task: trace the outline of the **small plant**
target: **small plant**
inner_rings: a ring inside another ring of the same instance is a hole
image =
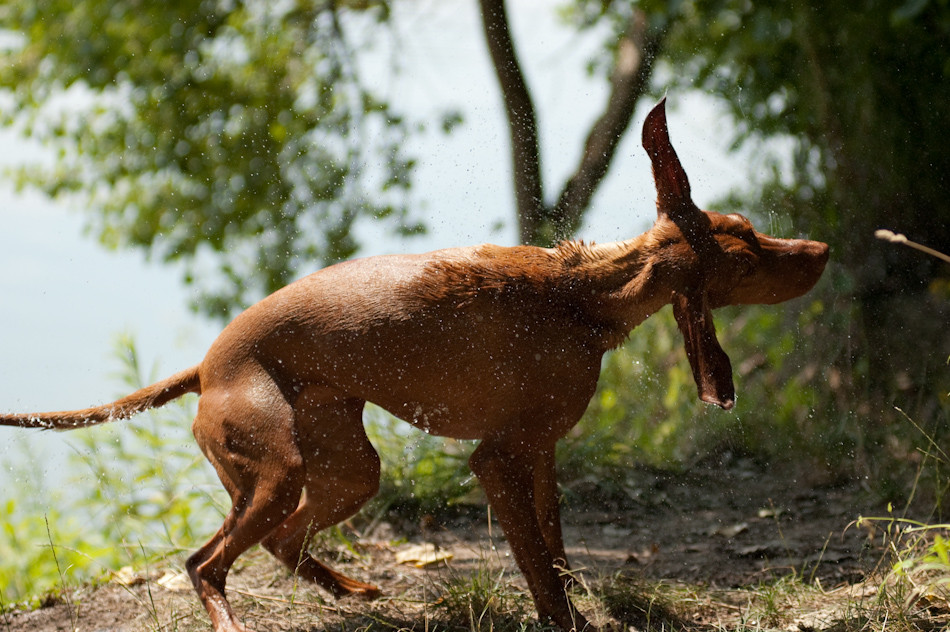
[[[65,603],[70,619],[71,629],[76,629],[76,609],[70,599],[67,580],[64,569],[60,563],[59,559],[56,552],[56,544],[54,544],[52,533],[50,529],[48,519],[46,519],[46,531],[50,550],[60,578],[62,598]]]
[[[889,516],[858,519],[857,525],[872,529],[878,529],[887,545],[889,561],[879,587],[876,607],[869,610],[868,615],[872,618],[901,622],[910,629],[916,629],[916,621],[930,621],[936,614],[946,620],[950,614],[950,524],[928,524],[905,518]]]
[[[618,572],[600,583],[593,593],[602,601],[604,607],[610,615],[626,626],[640,630],[671,631],[688,629],[685,620],[675,611],[672,599],[665,593],[661,584],[650,584],[638,578]]]
[[[493,568],[483,559],[471,574],[466,574],[460,571],[453,571],[444,583],[443,594],[437,604],[450,624],[474,632],[489,631],[506,632],[522,631],[525,627],[525,620],[529,617],[530,601],[522,591],[513,586],[508,579],[506,570]]]
[[[367,434],[380,455],[382,467],[380,492],[370,505],[369,513],[381,514],[392,511],[413,519],[426,514],[438,514],[454,503],[462,502],[477,486],[467,464],[468,458],[475,446],[473,442],[464,442],[432,436],[411,427],[370,403],[364,413]]]
[[[900,550],[895,550],[896,562],[892,565],[891,573],[899,580],[908,583],[907,602],[918,602],[922,599],[929,604],[940,604],[941,609],[950,610],[950,524],[927,525],[915,524],[902,531],[904,543]]]

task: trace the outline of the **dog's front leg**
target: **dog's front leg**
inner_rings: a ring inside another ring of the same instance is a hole
[[[535,495],[536,471],[544,449],[528,440],[522,441],[508,435],[504,438],[491,438],[484,440],[471,456],[470,466],[482,485],[506,536],[514,557],[529,586],[541,621],[550,620],[565,631],[582,630],[589,627],[587,620],[576,610],[567,595],[539,521]]]

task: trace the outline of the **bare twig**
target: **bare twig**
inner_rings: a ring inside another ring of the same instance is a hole
[[[885,229],[880,229],[875,232],[875,237],[887,241],[891,243],[902,244],[938,258],[950,264],[950,256],[921,244],[915,242],[908,239],[905,235]]]

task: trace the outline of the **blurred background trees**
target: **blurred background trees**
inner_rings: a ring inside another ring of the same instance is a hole
[[[351,227],[362,216],[389,222],[395,231],[406,235],[422,231],[421,221],[410,213],[402,194],[410,185],[411,159],[405,156],[406,122],[361,81],[354,54],[367,43],[350,43],[340,22],[346,9],[320,3],[154,2],[86,0],[79,2],[9,2],[1,11],[2,24],[11,37],[0,74],[0,83],[14,95],[14,108],[5,112],[6,122],[57,151],[54,165],[26,167],[18,174],[23,184],[36,185],[54,197],[78,193],[88,202],[90,226],[106,247],[142,248],[160,260],[188,262],[186,282],[193,283],[201,266],[218,270],[215,282],[201,285],[200,311],[222,318],[293,280],[302,268],[349,257],[358,250]],[[387,14],[380,8],[358,12],[361,20],[383,21]]]
[[[754,179],[717,206],[750,214],[769,233],[806,235],[831,243],[833,263],[817,292],[781,310],[737,312],[724,334],[743,361],[737,367],[747,397],[765,399],[742,418],[747,430],[786,424],[790,440],[802,447],[821,441],[854,458],[870,442],[891,438],[896,403],[937,438],[947,431],[950,272],[941,261],[873,239],[875,228],[890,228],[944,252],[950,251],[950,115],[950,7],[941,0],[782,3],[744,0],[630,1],[564,0],[562,18],[605,39],[589,68],[610,85],[575,169],[559,188],[543,181],[536,105],[522,71],[502,0],[480,0],[481,25],[508,118],[518,234],[523,242],[546,244],[574,235],[586,213],[639,104],[669,90],[700,90],[721,99],[735,116],[735,147],[754,148],[771,141],[790,146],[791,161],[770,163],[770,178]],[[56,150],[55,162],[19,171],[20,184],[37,186],[52,196],[81,194],[87,202],[91,228],[108,247],[140,248],[161,259],[187,261],[187,283],[202,277],[200,310],[221,319],[315,266],[349,257],[359,249],[355,225],[373,220],[406,237],[424,231],[426,218],[407,204],[414,171],[406,140],[422,125],[450,127],[459,121],[453,113],[429,122],[395,110],[361,74],[359,59],[384,36],[394,3],[379,0],[267,2],[263,0],[152,3],[139,0],[10,0],[0,11],[4,33],[0,85],[14,99],[2,122]],[[622,390],[606,384],[613,396],[596,400],[612,410]],[[639,373],[614,369],[615,380],[624,383]],[[897,456],[913,454],[912,442],[891,449]],[[634,400],[656,395],[639,391]]]
[[[830,3],[736,2],[718,1],[687,3],[670,30],[667,51],[681,85],[704,89],[729,103],[738,126],[737,143],[778,135],[792,142],[794,161],[745,196],[745,202],[789,216],[796,230],[831,243],[837,268],[833,285],[825,285],[828,302],[853,299],[854,321],[837,335],[850,337],[834,364],[852,380],[856,398],[910,406],[928,400],[919,413],[931,419],[940,405],[933,396],[935,386],[946,413],[950,348],[950,270],[944,262],[875,241],[874,229],[887,228],[913,235],[940,251],[950,251],[950,152],[944,139],[950,128],[946,105],[950,100],[950,7],[941,1]]]

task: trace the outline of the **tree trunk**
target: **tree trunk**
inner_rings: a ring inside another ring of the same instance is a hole
[[[522,243],[547,246],[572,236],[579,227],[594,194],[608,171],[617,147],[633,116],[637,102],[646,91],[653,68],[653,62],[663,42],[662,33],[650,30],[646,16],[639,10],[634,11],[625,33],[618,44],[614,70],[610,79],[611,90],[603,111],[588,133],[583,154],[575,172],[567,181],[555,204],[546,205],[543,187],[536,112],[511,37],[504,0],[479,0],[487,46],[498,78],[509,125],[517,217],[519,226],[519,236]]]

